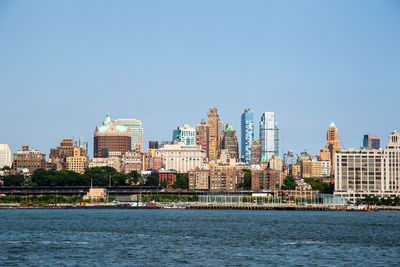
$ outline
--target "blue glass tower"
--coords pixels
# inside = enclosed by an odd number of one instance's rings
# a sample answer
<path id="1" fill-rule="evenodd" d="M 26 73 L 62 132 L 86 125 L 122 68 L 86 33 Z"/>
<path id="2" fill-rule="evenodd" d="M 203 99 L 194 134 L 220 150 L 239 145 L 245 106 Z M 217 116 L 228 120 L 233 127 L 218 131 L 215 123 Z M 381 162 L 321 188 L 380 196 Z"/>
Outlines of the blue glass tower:
<path id="1" fill-rule="evenodd" d="M 245 109 L 241 116 L 241 156 L 245 163 L 249 165 L 250 165 L 251 161 L 251 146 L 254 139 L 254 120 L 253 111 L 249 108 L 250 109 Z"/>

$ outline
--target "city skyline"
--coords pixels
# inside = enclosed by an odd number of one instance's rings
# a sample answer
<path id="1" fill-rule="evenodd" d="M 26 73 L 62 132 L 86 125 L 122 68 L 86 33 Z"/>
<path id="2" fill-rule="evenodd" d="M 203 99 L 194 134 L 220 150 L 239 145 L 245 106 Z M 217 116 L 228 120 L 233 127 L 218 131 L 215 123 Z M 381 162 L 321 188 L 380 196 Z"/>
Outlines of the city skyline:
<path id="1" fill-rule="evenodd" d="M 387 144 L 387 133 L 400 128 L 400 118 L 395 115 L 400 83 L 398 72 L 400 59 L 399 4 L 395 1 L 367 2 L 353 1 L 344 5 L 340 3 L 307 1 L 303 3 L 260 2 L 231 5 L 227 2 L 212 3 L 212 10 L 208 4 L 176 2 L 158 4 L 121 2 L 110 6 L 102 2 L 97 3 L 96 12 L 88 14 L 85 10 L 93 8 L 92 3 L 69 2 L 58 4 L 39 1 L 31 2 L 2 1 L 0 8 L 2 15 L 0 23 L 0 36 L 4 41 L 0 43 L 0 86 L 4 100 L 0 107 L 6 131 L 0 131 L 0 143 L 8 143 L 14 153 L 23 143 L 46 152 L 65 137 L 82 137 L 89 142 L 89 153 L 92 149 L 92 130 L 106 113 L 111 113 L 114 118 L 135 118 L 142 121 L 145 151 L 149 140 L 170 140 L 171 130 L 182 124 L 197 125 L 201 118 L 206 118 L 208 108 L 215 105 L 222 120 L 240 130 L 240 114 L 246 108 L 252 107 L 256 121 L 264 111 L 273 111 L 279 119 L 280 139 L 280 154 L 290 149 L 298 153 L 305 149 L 316 155 L 325 142 L 325 131 L 330 122 L 335 121 L 345 148 L 359 147 L 365 134 L 377 135 Z M 40 125 L 44 122 L 49 126 L 44 132 Z M 257 123 L 254 136 L 259 136 Z"/>

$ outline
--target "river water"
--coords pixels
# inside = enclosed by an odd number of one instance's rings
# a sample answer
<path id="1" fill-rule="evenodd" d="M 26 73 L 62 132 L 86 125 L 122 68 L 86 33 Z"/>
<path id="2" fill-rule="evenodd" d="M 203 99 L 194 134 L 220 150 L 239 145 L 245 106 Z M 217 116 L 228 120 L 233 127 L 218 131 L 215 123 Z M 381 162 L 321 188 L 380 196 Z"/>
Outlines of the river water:
<path id="1" fill-rule="evenodd" d="M 392 212 L 326 212 L 304 211 L 253 211 L 231 210 L 129 210 L 125 209 L 75 210 L 54 210 L 49 209 L 25 210 L 9 210 L 0 210 L 0 266 L 52 266 L 56 265 L 73 266 L 178 266 L 182 265 L 199 266 L 294 266 L 400 266 L 400 213 Z"/>

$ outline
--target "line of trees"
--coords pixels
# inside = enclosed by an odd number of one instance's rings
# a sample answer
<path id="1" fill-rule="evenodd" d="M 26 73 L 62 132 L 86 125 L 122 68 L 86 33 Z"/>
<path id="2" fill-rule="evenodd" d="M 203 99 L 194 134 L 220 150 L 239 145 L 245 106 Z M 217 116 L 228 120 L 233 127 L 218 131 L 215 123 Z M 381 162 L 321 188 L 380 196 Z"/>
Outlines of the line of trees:
<path id="1" fill-rule="evenodd" d="M 127 174 L 118 173 L 114 168 L 107 166 L 103 167 L 99 167 L 87 168 L 84 174 L 80 174 L 72 171 L 62 170 L 58 171 L 54 170 L 36 169 L 28 179 L 27 181 L 23 175 L 17 175 L 1 176 L 0 178 L 3 186 L 22 186 L 26 185 L 31 186 L 91 186 L 89 185 L 98 186 L 125 186 L 132 185 L 155 186 L 159 186 L 158 175 L 153 175 L 141 176 L 138 172 L 134 171 Z M 183 174 L 179 173 L 177 175 L 177 180 L 175 184 L 171 185 L 174 188 L 188 189 L 188 173 Z M 169 184 L 165 183 L 160 186 L 165 187 L 170 186 Z"/>
<path id="2" fill-rule="evenodd" d="M 356 200 L 356 204 L 360 205 L 361 204 L 370 205 L 374 205 L 381 206 L 379 205 L 390 206 L 399 206 L 400 204 L 400 197 L 390 198 L 391 197 L 385 198 L 380 198 L 376 196 L 366 196 L 365 198 Z"/>

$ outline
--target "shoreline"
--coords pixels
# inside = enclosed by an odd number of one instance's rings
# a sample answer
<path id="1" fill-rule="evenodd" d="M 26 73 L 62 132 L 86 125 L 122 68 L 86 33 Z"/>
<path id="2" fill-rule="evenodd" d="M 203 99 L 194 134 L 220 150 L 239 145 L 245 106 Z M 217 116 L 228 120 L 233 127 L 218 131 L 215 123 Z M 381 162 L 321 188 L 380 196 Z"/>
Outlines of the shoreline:
<path id="1" fill-rule="evenodd" d="M 44 206 L 40 205 L 32 206 L 24 206 L 17 203 L 2 203 L 0 206 L 0 210 L 3 209 L 177 209 L 200 210 L 274 210 L 281 210 L 304 211 L 344 211 L 359 212 L 382 211 L 400 211 L 400 206 L 385 206 L 359 207 L 355 208 L 350 206 L 340 205 L 342 206 L 324 205 L 294 205 L 290 204 L 282 205 L 263 205 L 223 204 L 207 203 L 209 204 L 198 203 L 188 204 L 190 203 L 180 204 L 172 203 L 147 206 L 146 205 L 134 206 L 130 204 L 123 204 L 111 205 L 107 204 L 85 205 L 86 206 L 78 205 L 60 205 Z"/>

